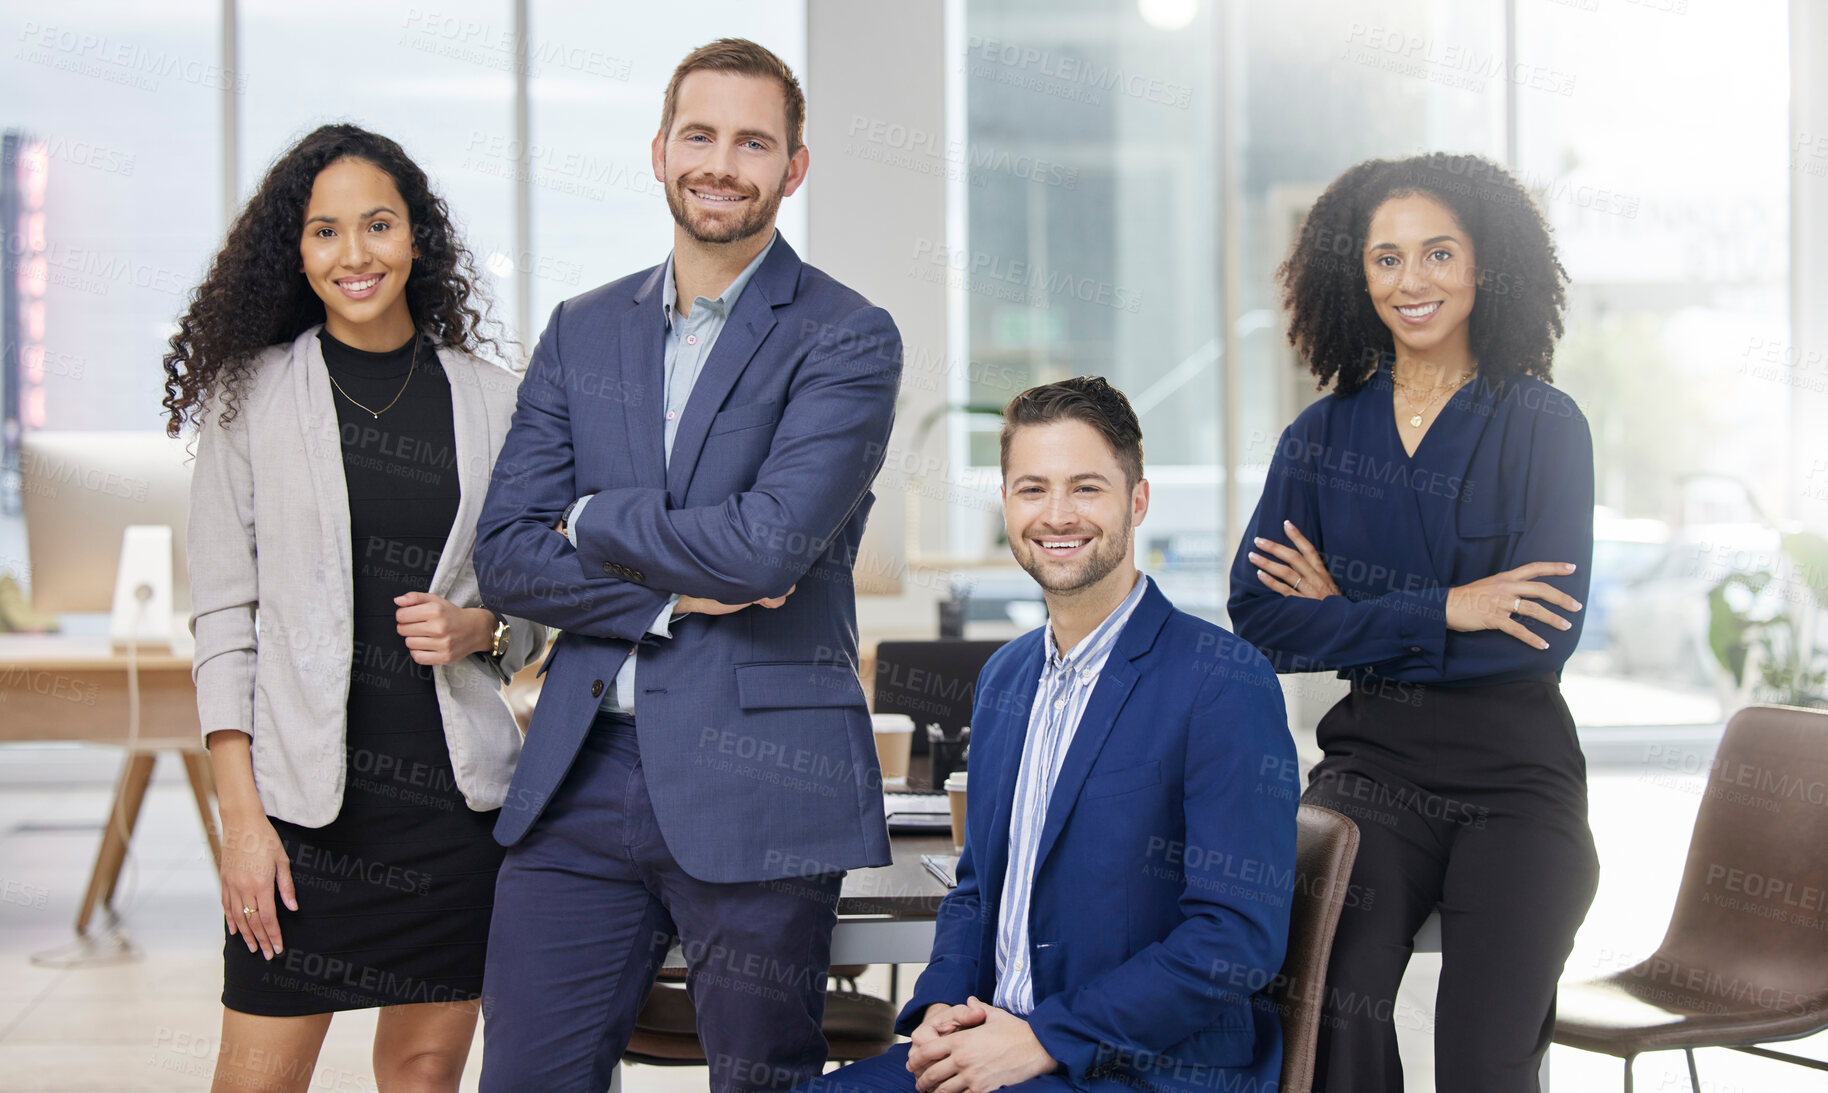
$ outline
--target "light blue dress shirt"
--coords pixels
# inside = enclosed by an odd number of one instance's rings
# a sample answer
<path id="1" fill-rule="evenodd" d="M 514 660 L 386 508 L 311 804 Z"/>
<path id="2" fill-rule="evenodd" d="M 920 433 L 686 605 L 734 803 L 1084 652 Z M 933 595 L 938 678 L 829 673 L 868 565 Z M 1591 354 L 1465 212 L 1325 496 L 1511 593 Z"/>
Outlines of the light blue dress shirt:
<path id="1" fill-rule="evenodd" d="M 678 291 L 675 280 L 673 255 L 669 254 L 663 276 L 663 316 L 666 327 L 664 346 L 664 441 L 668 464 L 680 419 L 699 376 L 740 295 L 773 248 L 778 232 L 715 300 L 697 296 L 688 315 L 677 316 Z M 633 714 L 638 651 L 631 651 L 602 699 L 600 710 Z M 647 630 L 657 637 L 670 637 L 670 618 L 680 595 L 672 594 Z M 593 495 L 588 495 L 573 503 L 566 517 L 568 539 L 575 549 L 577 521 Z"/>
<path id="2" fill-rule="evenodd" d="M 1033 882 L 1040 839 L 1054 785 L 1100 673 L 1124 627 L 1145 594 L 1149 578 L 1139 575 L 1127 598 L 1102 622 L 1065 655 L 1058 651 L 1050 622 L 1045 628 L 1043 671 L 1031 711 L 1014 793 L 1009 834 L 1008 865 L 999 906 L 996 952 L 997 974 L 994 1004 L 1016 1015 L 1027 1015 L 1034 1007 L 1029 927 Z"/>

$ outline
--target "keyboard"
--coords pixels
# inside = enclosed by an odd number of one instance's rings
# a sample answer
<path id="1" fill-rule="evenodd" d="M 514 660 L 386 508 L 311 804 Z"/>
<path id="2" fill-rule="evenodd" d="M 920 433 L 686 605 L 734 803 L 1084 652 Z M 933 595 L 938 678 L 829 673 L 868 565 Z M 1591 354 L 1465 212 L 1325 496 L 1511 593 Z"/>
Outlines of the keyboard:
<path id="1" fill-rule="evenodd" d="M 950 832 L 950 810 L 949 795 L 942 793 L 886 792 L 883 796 L 888 825 L 892 831 L 907 833 Z"/>

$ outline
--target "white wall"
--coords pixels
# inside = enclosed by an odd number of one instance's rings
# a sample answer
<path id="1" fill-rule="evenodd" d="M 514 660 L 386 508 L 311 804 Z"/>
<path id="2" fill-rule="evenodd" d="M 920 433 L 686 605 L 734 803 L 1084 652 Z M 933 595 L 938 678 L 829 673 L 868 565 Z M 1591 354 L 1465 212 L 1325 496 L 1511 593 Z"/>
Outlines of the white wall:
<path id="1" fill-rule="evenodd" d="M 892 313 L 904 341 L 904 377 L 889 466 L 876 482 L 877 501 L 856 569 L 859 592 L 889 591 L 897 581 L 904 595 L 921 603 L 908 609 L 930 634 L 935 618 L 926 604 L 943 590 L 944 573 L 924 566 L 907 567 L 905 543 L 910 478 L 894 466 L 931 466 L 930 482 L 945 481 L 946 432 L 942 424 L 931 429 L 919 454 L 905 451 L 922 418 L 947 399 L 946 287 L 909 275 L 915 258 L 946 239 L 945 5 L 936 2 L 859 4 L 849 0 L 808 0 L 807 144 L 813 155 L 808 180 L 810 213 L 808 259 Z M 926 500 L 919 521 L 927 549 L 942 548 L 948 512 L 946 503 Z M 867 631 L 886 608 L 866 599 L 859 602 Z"/>

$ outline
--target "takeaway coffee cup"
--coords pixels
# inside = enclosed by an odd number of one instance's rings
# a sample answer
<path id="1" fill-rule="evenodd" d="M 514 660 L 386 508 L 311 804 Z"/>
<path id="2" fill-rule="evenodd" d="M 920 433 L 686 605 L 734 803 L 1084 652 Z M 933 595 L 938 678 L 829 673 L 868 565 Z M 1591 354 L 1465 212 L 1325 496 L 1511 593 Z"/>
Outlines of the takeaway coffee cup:
<path id="1" fill-rule="evenodd" d="M 962 854 L 965 834 L 967 772 L 962 770 L 952 772 L 946 779 L 944 786 L 949 798 L 952 837 L 956 854 Z"/>
<path id="2" fill-rule="evenodd" d="M 902 714 L 872 714 L 873 730 L 883 780 L 885 784 L 905 785 L 908 772 L 911 743 L 915 727 L 913 718 Z"/>

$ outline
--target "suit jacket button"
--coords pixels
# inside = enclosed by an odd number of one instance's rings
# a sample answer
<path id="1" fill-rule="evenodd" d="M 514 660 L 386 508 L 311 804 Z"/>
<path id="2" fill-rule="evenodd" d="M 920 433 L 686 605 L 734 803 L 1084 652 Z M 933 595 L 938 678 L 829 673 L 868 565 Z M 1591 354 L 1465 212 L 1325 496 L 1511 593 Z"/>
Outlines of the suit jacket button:
<path id="1" fill-rule="evenodd" d="M 629 580 L 638 583 L 644 582 L 645 576 L 642 571 L 634 570 L 629 570 L 627 574 Z"/>
<path id="2" fill-rule="evenodd" d="M 604 684 L 602 680 L 594 680 L 591 685 L 590 689 L 592 697 L 601 697 L 604 689 Z"/>
<path id="3" fill-rule="evenodd" d="M 602 568 L 605 573 L 611 575 L 615 575 L 615 568 L 613 564 L 608 562 L 604 562 Z"/>

